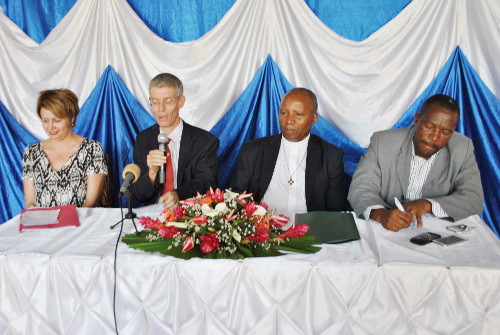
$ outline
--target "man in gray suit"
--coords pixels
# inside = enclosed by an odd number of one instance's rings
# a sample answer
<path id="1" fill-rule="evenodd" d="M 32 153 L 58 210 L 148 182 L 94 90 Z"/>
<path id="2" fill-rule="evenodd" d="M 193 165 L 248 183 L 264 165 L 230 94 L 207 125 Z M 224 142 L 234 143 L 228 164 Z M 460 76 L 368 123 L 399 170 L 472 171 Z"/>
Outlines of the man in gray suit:
<path id="1" fill-rule="evenodd" d="M 483 193 L 478 167 L 474 156 L 472 140 L 454 131 L 459 119 L 459 108 L 457 102 L 449 96 L 438 94 L 426 100 L 419 113 L 414 115 L 414 124 L 407 128 L 382 131 L 373 134 L 368 150 L 362 158 L 353 176 L 349 192 L 348 199 L 356 214 L 380 222 L 386 229 L 394 231 L 409 227 L 415 215 L 418 227 L 422 226 L 421 216 L 426 213 L 431 213 L 438 217 L 450 217 L 454 220 L 460 220 L 470 215 L 482 213 Z M 406 213 L 396 209 L 395 197 L 402 201 Z"/>

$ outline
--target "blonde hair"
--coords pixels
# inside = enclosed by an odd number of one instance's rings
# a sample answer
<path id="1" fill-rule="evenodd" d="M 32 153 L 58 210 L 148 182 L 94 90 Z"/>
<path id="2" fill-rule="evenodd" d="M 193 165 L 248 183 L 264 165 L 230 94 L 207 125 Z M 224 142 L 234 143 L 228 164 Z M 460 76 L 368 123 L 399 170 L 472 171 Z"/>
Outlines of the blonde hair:
<path id="1" fill-rule="evenodd" d="M 149 85 L 149 89 L 150 91 L 152 87 L 162 88 L 163 87 L 170 87 L 176 90 L 177 97 L 179 97 L 183 95 L 183 85 L 180 79 L 175 76 L 175 75 L 168 73 L 161 73 L 156 76 L 150 81 Z"/>
<path id="2" fill-rule="evenodd" d="M 37 102 L 37 114 L 41 119 L 41 109 L 43 108 L 48 110 L 53 113 L 56 117 L 63 118 L 68 118 L 74 123 L 79 112 L 78 97 L 71 90 L 65 89 L 56 89 L 52 90 L 47 90 L 40 92 Z"/>

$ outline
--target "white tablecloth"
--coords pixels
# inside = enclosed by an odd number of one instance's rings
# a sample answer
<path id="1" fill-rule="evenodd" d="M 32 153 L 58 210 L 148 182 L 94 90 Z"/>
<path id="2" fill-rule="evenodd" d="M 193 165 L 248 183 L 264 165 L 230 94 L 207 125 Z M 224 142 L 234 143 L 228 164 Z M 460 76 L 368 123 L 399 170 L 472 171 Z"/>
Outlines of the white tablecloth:
<path id="1" fill-rule="evenodd" d="M 362 240 L 339 245 L 324 245 L 321 251 L 313 255 L 292 254 L 280 257 L 252 258 L 241 261 L 192 259 L 188 261 L 134 250 L 121 242 L 118 249 L 117 276 L 117 321 L 120 334 L 409 334 L 498 334 L 500 327 L 500 241 L 478 217 L 474 216 L 462 221 L 477 228 L 462 234 L 469 242 L 447 247 L 437 245 L 415 246 L 407 240 L 420 232 L 415 228 L 394 233 L 384 230 L 380 225 L 371 221 L 356 220 Z M 118 230 L 110 230 L 109 226 L 120 219 L 120 209 L 78 209 L 81 226 L 18 233 L 19 216 L 0 226 L 0 334 L 113 334 L 114 328 L 112 303 L 113 293 L 113 259 Z M 449 222 L 426 218 L 425 227 L 444 236 L 452 234 L 445 229 Z M 133 231 L 131 220 L 126 220 L 124 229 L 128 234 Z M 139 215 L 149 214 L 146 208 Z"/>

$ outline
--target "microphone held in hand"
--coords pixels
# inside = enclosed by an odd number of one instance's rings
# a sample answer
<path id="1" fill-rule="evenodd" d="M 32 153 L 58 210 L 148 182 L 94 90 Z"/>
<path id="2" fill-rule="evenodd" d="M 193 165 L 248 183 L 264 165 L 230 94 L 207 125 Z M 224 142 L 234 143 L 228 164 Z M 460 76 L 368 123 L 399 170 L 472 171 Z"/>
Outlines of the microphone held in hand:
<path id="1" fill-rule="evenodd" d="M 163 152 L 164 154 L 167 151 L 166 146 L 168 142 L 168 136 L 164 133 L 160 133 L 158 136 L 159 150 Z M 162 164 L 160 168 L 159 177 L 159 182 L 160 184 L 164 184 L 166 175 L 165 174 L 165 164 Z"/>
<path id="2" fill-rule="evenodd" d="M 133 182 L 134 184 L 138 179 L 140 175 L 140 168 L 138 165 L 134 164 L 129 164 L 124 168 L 122 176 L 124 180 L 120 189 L 119 196 L 119 197 L 123 196 Z"/>

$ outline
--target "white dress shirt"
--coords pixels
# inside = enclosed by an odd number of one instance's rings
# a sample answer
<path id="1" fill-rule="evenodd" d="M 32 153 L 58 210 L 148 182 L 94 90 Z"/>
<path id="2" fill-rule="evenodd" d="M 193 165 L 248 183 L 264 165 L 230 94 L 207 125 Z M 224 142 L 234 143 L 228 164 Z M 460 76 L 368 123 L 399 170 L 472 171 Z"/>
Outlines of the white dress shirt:
<path id="1" fill-rule="evenodd" d="M 298 142 L 291 142 L 282 137 L 282 141 L 271 181 L 267 190 L 262 199 L 269 207 L 270 210 L 277 209 L 279 214 L 284 214 L 293 218 L 292 214 L 307 212 L 305 193 L 305 177 L 307 154 L 307 148 L 310 135 Z M 294 183 L 289 183 L 290 178 Z"/>

